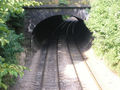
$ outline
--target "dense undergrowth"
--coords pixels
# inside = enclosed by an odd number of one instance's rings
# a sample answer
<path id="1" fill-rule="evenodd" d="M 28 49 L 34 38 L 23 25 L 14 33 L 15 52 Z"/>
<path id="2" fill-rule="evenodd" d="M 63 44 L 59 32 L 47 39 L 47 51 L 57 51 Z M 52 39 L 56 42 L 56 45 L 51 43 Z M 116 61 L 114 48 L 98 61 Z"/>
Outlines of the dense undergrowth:
<path id="1" fill-rule="evenodd" d="M 95 39 L 93 43 L 94 43 L 93 47 L 94 47 L 96 54 L 103 58 L 114 72 L 118 73 L 120 76 L 120 0 L 93 0 L 91 3 L 92 8 L 91 8 L 89 20 L 86 22 L 91 31 L 94 33 Z"/>
<path id="2" fill-rule="evenodd" d="M 17 32 L 17 30 L 22 29 L 23 25 L 24 11 L 22 7 L 23 6 L 30 6 L 39 5 L 43 3 L 40 3 L 33 1 L 21 0 L 0 0 L 0 90 L 7 90 L 11 84 L 13 84 L 15 80 L 15 78 L 19 76 L 22 77 L 24 73 L 23 72 L 26 68 L 26 67 L 19 65 L 16 55 L 24 50 L 22 46 L 21 45 L 21 41 L 24 40 L 23 35 L 21 34 L 16 34 Z"/>

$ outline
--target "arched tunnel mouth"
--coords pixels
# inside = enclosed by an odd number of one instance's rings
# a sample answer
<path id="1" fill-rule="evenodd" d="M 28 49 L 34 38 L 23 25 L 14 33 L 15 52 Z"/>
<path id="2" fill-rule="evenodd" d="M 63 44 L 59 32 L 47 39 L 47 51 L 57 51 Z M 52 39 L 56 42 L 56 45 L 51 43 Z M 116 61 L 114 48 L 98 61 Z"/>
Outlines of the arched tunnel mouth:
<path id="1" fill-rule="evenodd" d="M 79 43 L 77 44 L 85 44 L 92 43 L 91 41 L 90 43 L 92 36 L 92 32 L 90 32 L 90 31 L 87 27 L 84 22 L 85 21 L 79 18 L 74 16 L 62 15 L 55 15 L 57 16 L 53 16 L 46 19 L 42 21 L 38 24 L 37 25 L 34 29 L 32 33 L 33 37 L 33 40 L 38 43 L 40 44 L 44 41 L 51 39 L 57 39 L 62 36 L 63 37 L 66 39 L 71 39 L 73 41 Z M 86 45 L 82 45 L 84 46 Z"/>

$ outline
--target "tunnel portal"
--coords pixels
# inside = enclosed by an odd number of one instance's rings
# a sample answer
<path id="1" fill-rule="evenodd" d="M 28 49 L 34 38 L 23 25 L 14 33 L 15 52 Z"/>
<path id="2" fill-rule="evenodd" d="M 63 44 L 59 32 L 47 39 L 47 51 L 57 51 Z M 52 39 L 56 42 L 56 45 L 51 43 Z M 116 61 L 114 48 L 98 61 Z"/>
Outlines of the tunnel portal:
<path id="1" fill-rule="evenodd" d="M 79 7 L 75 6 L 62 6 L 64 7 L 58 6 L 50 6 L 46 5 L 48 6 L 31 7 L 24 7 L 25 11 L 25 17 L 24 24 L 25 22 L 24 31 L 25 29 L 24 33 L 26 40 L 26 46 L 34 47 L 35 46 L 31 46 L 32 42 L 32 41 L 36 41 L 40 43 L 41 42 L 50 38 L 58 37 L 60 35 L 65 35 L 67 37 L 74 37 L 74 39 L 83 40 L 85 39 L 85 36 L 89 36 L 91 34 L 87 27 L 86 26 L 84 22 L 84 20 L 86 20 L 88 16 L 88 9 L 90 9 L 90 6 L 83 6 Z"/>
<path id="2" fill-rule="evenodd" d="M 38 24 L 36 26 L 33 30 L 32 35 L 34 40 L 38 41 L 39 43 L 45 40 L 47 40 L 51 38 L 56 38 L 60 36 L 60 35 L 64 36 L 63 35 L 67 37 L 67 38 L 70 37 L 74 37 L 75 40 L 80 40 L 80 41 L 85 39 L 87 35 L 88 37 L 91 33 L 86 26 L 83 20 L 79 18 L 74 16 L 70 16 L 56 15 L 57 16 L 53 16 L 46 19 L 42 21 Z"/>

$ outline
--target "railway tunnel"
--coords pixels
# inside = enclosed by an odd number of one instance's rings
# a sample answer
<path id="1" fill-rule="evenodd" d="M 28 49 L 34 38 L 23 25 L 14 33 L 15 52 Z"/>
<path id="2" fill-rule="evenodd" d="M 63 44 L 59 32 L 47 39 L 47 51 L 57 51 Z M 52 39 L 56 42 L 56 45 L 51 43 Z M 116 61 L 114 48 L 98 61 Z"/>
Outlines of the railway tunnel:
<path id="1" fill-rule="evenodd" d="M 23 80 L 25 80 L 26 75 L 32 75 L 29 77 L 33 77 L 33 73 L 35 77 L 31 79 L 30 83 L 22 83 L 19 85 L 24 87 L 22 88 L 25 88 L 25 90 L 45 90 L 43 89 L 50 90 L 84 90 L 84 87 L 86 90 L 93 89 L 98 90 L 99 86 L 97 86 L 93 76 L 92 75 L 91 70 L 90 73 L 88 68 L 89 68 L 85 62 L 83 61 L 87 61 L 85 59 L 82 55 L 82 46 L 86 47 L 90 41 L 92 36 L 92 34 L 85 24 L 84 21 L 87 16 L 86 13 L 86 8 L 89 8 L 87 7 L 55 7 L 51 6 L 49 7 L 42 6 L 38 7 L 24 7 L 26 12 L 25 25 L 25 37 L 28 42 L 25 42 L 28 49 L 29 50 L 27 55 L 30 57 L 30 67 L 32 70 L 32 72 L 26 72 L 25 76 Z M 33 45 L 35 44 L 39 44 L 39 48 L 37 48 Z M 90 85 L 88 81 L 92 81 Z M 31 45 L 30 50 L 28 45 Z M 32 85 L 31 82 L 36 82 Z M 32 42 L 30 41 L 34 41 L 35 43 Z M 26 87 L 23 86 L 26 84 Z M 29 53 L 30 51 L 30 55 L 28 55 Z M 19 89 L 15 89 L 13 90 L 17 90 Z M 85 88 L 90 88 L 88 89 Z"/>
<path id="2" fill-rule="evenodd" d="M 85 51 L 90 48 L 93 39 L 92 34 L 85 24 L 84 19 L 85 21 L 88 14 L 88 12 L 86 16 L 87 9 L 85 8 L 90 9 L 90 7 L 88 6 L 82 6 L 80 5 L 76 7 L 72 6 L 50 6 L 28 7 L 24 7 L 26 17 L 24 22 L 25 24 L 24 28 L 24 32 L 26 40 L 25 44 L 28 49 L 26 56 L 30 56 L 26 58 L 29 59 L 30 65 L 31 72 L 26 72 L 20 84 L 15 90 L 20 90 L 17 88 L 20 88 L 26 90 L 102 90 L 101 86 L 103 85 L 103 82 L 99 82 L 99 78 L 96 77 L 97 74 L 92 71 L 98 70 L 93 67 L 92 70 L 87 61 L 88 57 L 84 56 L 84 51 Z M 33 45 L 37 44 L 41 45 L 40 48 L 34 48 L 35 46 Z M 98 64 L 99 63 L 90 63 L 93 64 L 96 68 Z M 101 77 L 101 72 L 99 72 L 99 76 Z M 84 0 L 78 0 L 81 1 L 79 2 L 84 1 Z M 32 42 L 30 41 L 34 41 L 35 43 Z M 110 86 L 107 84 L 110 88 L 111 84 L 110 85 Z M 35 1 L 39 1 L 41 0 L 37 0 Z M 56 1 L 58 0 L 54 0 L 52 1 Z M 76 2 L 77 0 L 73 0 Z M 27 79 L 25 78 L 28 77 Z"/>
<path id="3" fill-rule="evenodd" d="M 30 47 L 29 51 L 27 52 L 27 56 L 29 56 L 30 60 L 29 59 L 31 72 L 25 72 L 25 74 L 23 78 L 22 78 L 20 82 L 14 90 L 24 89 L 25 90 L 102 90 L 103 87 L 106 86 L 106 82 L 105 83 L 101 82 L 101 80 L 96 76 L 99 75 L 101 78 L 101 73 L 95 68 L 100 65 L 99 64 L 95 62 L 96 63 L 86 62 L 88 61 L 86 56 L 84 56 L 84 50 L 89 49 L 89 45 L 91 46 L 92 34 L 84 22 L 85 13 L 86 11 L 84 7 L 84 9 L 80 7 L 46 7 L 42 6 L 44 7 L 25 7 L 26 11 L 25 26 L 25 36 L 28 41 L 26 47 L 29 48 L 28 44 L 29 45 L 32 44 L 31 41 L 35 41 L 35 44 L 41 44 L 41 47 L 34 50 L 34 46 Z M 48 43 L 42 44 L 45 40 Z M 107 85 L 111 88 L 111 84 Z M 82 49 L 87 46 L 88 46 L 86 49 Z M 94 68 L 93 66 L 92 68 L 92 64 L 96 67 Z M 99 74 L 93 72 L 99 72 Z"/>
<path id="4" fill-rule="evenodd" d="M 52 90 L 85 90 L 81 88 L 91 88 L 91 86 L 95 88 L 98 88 L 95 83 L 93 78 L 87 78 L 86 80 L 84 76 L 89 77 L 90 74 L 89 74 L 85 72 L 84 71 L 88 70 L 86 65 L 84 69 L 83 66 L 87 64 L 83 63 L 84 59 L 82 56 L 82 51 L 80 51 L 81 46 L 76 46 L 79 44 L 83 44 L 83 46 L 86 46 L 90 39 L 90 37 L 92 34 L 85 24 L 83 20 L 75 16 L 53 15 L 55 16 L 49 17 L 39 22 L 33 30 L 32 34 L 33 38 L 33 40 L 41 45 L 39 53 L 39 49 L 37 49 L 38 59 L 32 59 L 32 62 L 35 62 L 37 65 L 35 66 L 40 68 L 38 68 L 38 72 L 41 74 L 36 75 L 37 79 L 35 80 L 40 83 L 39 84 L 39 85 L 31 88 L 38 88 L 33 90 L 37 90 L 45 90 L 43 89 Z M 88 81 L 92 81 L 90 83 L 92 82 L 92 85 L 89 85 Z M 45 41 L 46 42 L 45 44 L 41 43 Z M 79 77 L 81 76 L 81 73 L 83 77 Z M 36 61 L 40 61 L 38 62 L 36 63 Z M 90 89 L 85 89 L 88 90 Z M 87 44 L 86 42 L 87 40 Z"/>
<path id="5" fill-rule="evenodd" d="M 86 44 L 89 43 L 90 39 L 92 35 L 92 34 L 85 24 L 84 22 L 85 21 L 75 16 L 63 15 L 54 15 L 56 16 L 52 16 L 45 19 L 38 23 L 35 28 L 34 28 L 32 33 L 33 37 L 33 40 L 38 42 L 40 43 L 51 38 L 52 38 L 56 39 L 62 35 L 63 37 L 68 39 L 69 37 L 69 39 L 72 38 L 72 40 L 75 39 L 73 40 L 80 44 L 86 42 Z"/>

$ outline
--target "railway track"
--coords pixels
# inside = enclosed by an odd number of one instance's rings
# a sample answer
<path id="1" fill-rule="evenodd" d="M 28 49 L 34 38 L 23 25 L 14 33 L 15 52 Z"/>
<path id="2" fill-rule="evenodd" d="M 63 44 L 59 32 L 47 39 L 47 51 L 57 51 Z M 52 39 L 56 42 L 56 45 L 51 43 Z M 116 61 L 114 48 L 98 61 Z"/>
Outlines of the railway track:
<path id="1" fill-rule="evenodd" d="M 84 27 L 84 24 L 80 25 L 82 24 L 78 23 L 82 21 L 77 21 L 75 20 L 71 21 L 65 21 L 56 27 L 56 29 L 47 40 L 45 40 L 39 45 L 41 45 L 38 50 L 34 53 L 33 57 L 29 60 L 30 64 L 28 64 L 30 71 L 25 71 L 25 73 L 22 79 L 20 77 L 17 82 L 15 86 L 10 89 L 11 90 L 113 90 L 114 87 L 115 89 L 114 90 L 120 90 L 119 82 L 120 82 L 119 78 L 114 76 L 102 63 L 98 63 L 94 55 L 89 53 L 88 54 L 83 52 L 89 48 L 89 43 L 91 38 L 91 34 L 88 30 L 88 29 Z M 39 39 L 39 37 L 36 38 Z M 92 55 L 91 57 L 89 56 Z"/>
<path id="2" fill-rule="evenodd" d="M 86 61 L 84 60 L 84 56 L 83 56 L 78 43 L 75 42 L 75 37 L 78 36 L 83 35 L 80 33 L 87 32 L 85 28 L 82 29 L 83 26 L 77 21 L 73 20 L 75 21 L 65 21 L 59 25 L 58 25 L 56 29 L 49 38 L 50 39 L 45 40 L 45 42 L 41 44 L 41 46 L 39 50 L 34 54 L 30 61 L 31 61 L 31 65 L 30 63 L 29 67 L 31 71 L 25 71 L 25 74 L 22 79 L 18 80 L 18 82 L 16 86 L 12 89 L 10 90 L 102 90 L 102 89 L 95 77 Z M 62 28 L 61 26 L 62 24 Z"/>
<path id="3" fill-rule="evenodd" d="M 41 47 L 34 56 L 30 66 L 31 71 L 26 71 L 24 76 L 19 82 L 15 88 L 10 90 L 102 90 L 99 84 L 90 69 L 88 65 L 84 59 L 82 53 L 81 53 L 79 48 L 76 44 L 73 39 L 69 38 L 67 38 L 64 36 L 60 36 L 59 39 L 51 39 L 47 41 Z"/>
<path id="4" fill-rule="evenodd" d="M 39 71 L 41 74 L 40 76 L 39 73 L 36 77 L 40 78 L 35 80 L 39 81 L 39 84 L 37 88 L 33 90 L 102 90 L 99 84 L 94 76 L 94 75 L 91 71 L 88 65 L 84 59 L 82 54 L 81 53 L 79 48 L 76 44 L 72 39 L 67 39 L 66 37 L 62 36 L 57 40 L 58 39 L 49 40 L 50 43 L 47 46 L 46 44 L 46 49 L 45 49 L 40 52 L 46 52 L 44 53 L 40 53 L 42 54 L 40 60 L 41 58 L 41 63 L 39 66 Z"/>
<path id="5" fill-rule="evenodd" d="M 88 64 L 84 59 L 84 57 L 82 54 L 81 49 L 82 47 L 76 42 L 75 38 L 74 33 L 76 34 L 79 27 L 80 26 L 76 24 L 77 22 L 76 21 L 72 22 L 66 22 L 62 28 L 58 28 L 61 26 L 58 26 L 56 30 L 58 32 L 54 32 L 52 36 L 47 40 L 43 43 L 42 43 L 40 48 L 33 56 L 30 61 L 31 61 L 31 63 L 29 67 L 32 70 L 30 71 L 25 71 L 25 74 L 22 79 L 18 80 L 18 82 L 16 86 L 12 89 L 10 90 L 102 90 L 101 86 L 100 85 L 95 77 Z M 68 30 L 70 31 L 72 32 L 68 32 Z M 82 31 L 78 32 L 81 33 L 81 32 Z"/>

